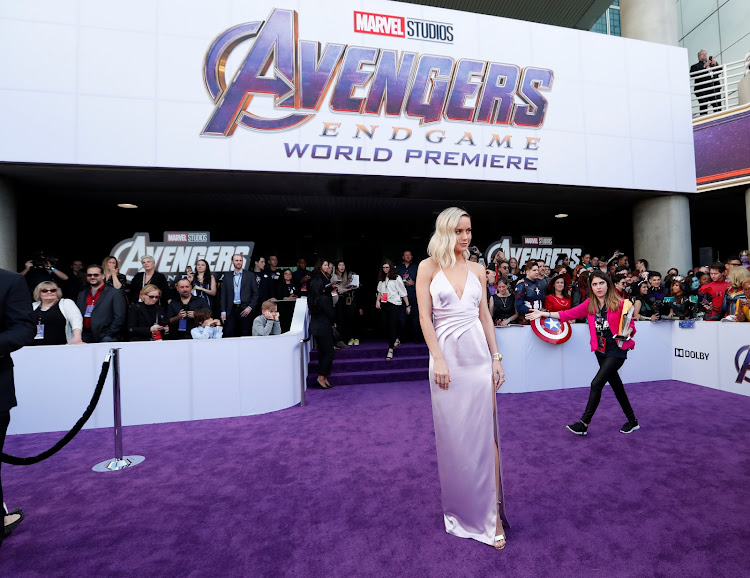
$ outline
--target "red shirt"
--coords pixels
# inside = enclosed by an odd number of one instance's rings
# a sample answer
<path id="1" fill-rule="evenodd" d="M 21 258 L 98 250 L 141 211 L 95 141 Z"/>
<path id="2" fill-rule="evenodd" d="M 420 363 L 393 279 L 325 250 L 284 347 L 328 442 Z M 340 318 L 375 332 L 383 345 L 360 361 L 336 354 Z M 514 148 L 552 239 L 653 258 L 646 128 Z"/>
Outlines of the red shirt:
<path id="1" fill-rule="evenodd" d="M 93 294 L 90 288 L 87 292 L 86 303 L 87 310 L 89 306 L 93 306 L 95 308 L 97 302 L 101 295 L 104 291 L 104 285 L 100 286 L 95 295 L 91 295 Z M 83 324 L 85 329 L 91 329 L 91 318 L 84 315 Z M 93 308 L 92 311 L 93 314 Z"/>
<path id="2" fill-rule="evenodd" d="M 699 292 L 702 294 L 710 294 L 712 297 L 712 307 L 714 312 L 720 311 L 725 294 L 730 285 L 730 283 L 726 281 L 720 281 L 718 282 L 712 282 L 704 285 L 699 288 Z"/>
<path id="3" fill-rule="evenodd" d="M 553 295 L 546 295 L 544 303 L 544 308 L 551 312 L 557 312 L 571 309 L 571 300 L 563 297 L 557 297 Z"/>

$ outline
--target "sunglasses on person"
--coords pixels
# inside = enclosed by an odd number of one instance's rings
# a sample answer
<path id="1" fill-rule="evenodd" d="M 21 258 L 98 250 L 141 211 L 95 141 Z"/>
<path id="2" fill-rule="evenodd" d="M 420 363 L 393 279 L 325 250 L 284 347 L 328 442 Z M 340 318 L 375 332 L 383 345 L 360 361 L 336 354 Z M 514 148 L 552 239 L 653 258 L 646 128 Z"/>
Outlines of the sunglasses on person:
<path id="1" fill-rule="evenodd" d="M 40 293 L 56 293 L 57 291 L 57 289 L 42 289 L 41 288 Z"/>
<path id="2" fill-rule="evenodd" d="M 159 299 L 160 297 L 160 295 L 145 295 L 146 298 L 153 299 Z"/>
<path id="3" fill-rule="evenodd" d="M 86 277 L 98 277 L 102 274 L 88 274 L 87 272 Z"/>

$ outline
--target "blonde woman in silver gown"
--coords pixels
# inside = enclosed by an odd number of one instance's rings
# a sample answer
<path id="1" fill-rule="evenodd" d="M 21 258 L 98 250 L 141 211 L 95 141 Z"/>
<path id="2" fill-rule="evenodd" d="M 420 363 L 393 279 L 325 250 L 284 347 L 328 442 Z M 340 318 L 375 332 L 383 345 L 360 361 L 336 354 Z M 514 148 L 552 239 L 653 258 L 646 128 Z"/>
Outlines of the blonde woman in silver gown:
<path id="1" fill-rule="evenodd" d="M 429 372 L 439 474 L 446 532 L 456 536 L 474 539 L 503 550 L 506 542 L 503 526 L 509 527 L 506 516 L 501 474 L 495 393 L 505 380 L 493 324 L 486 301 L 486 276 L 484 266 L 468 261 L 472 236 L 470 216 L 462 209 L 448 208 L 437 217 L 435 231 L 428 246 L 429 258 L 420 263 L 417 278 L 417 296 L 421 325 L 430 353 Z"/>

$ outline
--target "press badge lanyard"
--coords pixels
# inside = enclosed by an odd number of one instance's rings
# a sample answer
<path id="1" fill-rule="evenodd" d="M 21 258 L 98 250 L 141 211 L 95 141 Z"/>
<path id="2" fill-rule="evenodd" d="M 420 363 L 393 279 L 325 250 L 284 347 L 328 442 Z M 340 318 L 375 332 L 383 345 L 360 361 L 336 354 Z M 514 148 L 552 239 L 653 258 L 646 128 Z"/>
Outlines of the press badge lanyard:
<path id="1" fill-rule="evenodd" d="M 242 273 L 235 273 L 233 278 L 234 290 L 234 304 L 240 304 L 241 299 L 240 298 L 240 293 L 242 277 Z"/>
<path id="2" fill-rule="evenodd" d="M 42 322 L 42 315 L 41 317 L 42 310 L 40 305 L 39 309 L 39 313 L 40 313 L 38 321 L 36 335 L 34 339 L 37 340 L 43 340 L 44 338 L 44 330 L 45 326 Z"/>

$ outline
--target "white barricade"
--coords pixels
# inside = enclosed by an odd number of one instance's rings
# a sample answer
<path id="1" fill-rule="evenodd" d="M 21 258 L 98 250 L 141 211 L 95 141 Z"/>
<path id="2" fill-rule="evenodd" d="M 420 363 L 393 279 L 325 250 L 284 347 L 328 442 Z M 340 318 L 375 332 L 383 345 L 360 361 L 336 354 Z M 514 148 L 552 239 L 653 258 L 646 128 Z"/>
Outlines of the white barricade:
<path id="1" fill-rule="evenodd" d="M 693 329 L 684 329 L 674 328 L 672 340 L 672 371 L 673 379 L 701 385 L 739 394 L 750 395 L 750 369 L 745 374 L 746 361 L 750 362 L 748 355 L 750 348 L 750 323 L 697 322 Z"/>
<path id="2" fill-rule="evenodd" d="M 588 386 L 599 367 L 590 348 L 590 332 L 587 324 L 573 324 L 571 340 L 561 345 L 555 345 L 544 342 L 535 335 L 529 326 L 497 328 L 496 333 L 499 350 L 504 354 L 503 365 L 507 380 L 500 391 L 504 393 L 516 393 Z M 625 383 L 653 381 L 671 379 L 672 368 L 670 363 L 672 323 L 637 323 L 636 348 L 628 354 L 628 361 L 622 369 L 622 378 Z"/>
<path id="3" fill-rule="evenodd" d="M 68 430 L 82 414 L 92 395 L 106 353 L 113 347 L 121 347 L 122 425 L 149 424 L 262 414 L 290 407 L 301 401 L 301 383 L 305 376 L 300 374 L 300 340 L 306 336 L 307 324 L 306 298 L 296 302 L 291 331 L 278 336 L 210 340 L 113 343 L 83 345 L 26 347 L 13 354 L 18 407 L 14 408 L 8 434 L 31 433 Z M 101 399 L 86 428 L 113 427 L 112 387 L 105 386 Z"/>

